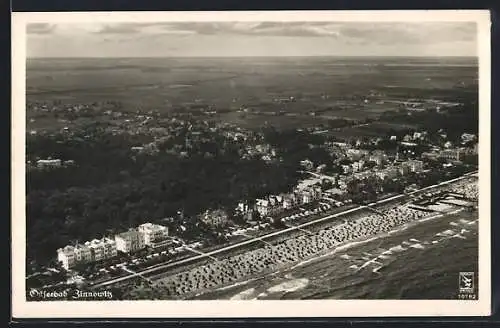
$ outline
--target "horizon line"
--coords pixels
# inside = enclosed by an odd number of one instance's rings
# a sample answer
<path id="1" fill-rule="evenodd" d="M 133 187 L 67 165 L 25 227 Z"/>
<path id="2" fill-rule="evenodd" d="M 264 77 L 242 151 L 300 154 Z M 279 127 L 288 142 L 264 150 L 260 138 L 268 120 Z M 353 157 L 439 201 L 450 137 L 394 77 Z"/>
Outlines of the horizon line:
<path id="1" fill-rule="evenodd" d="M 26 56 L 26 59 L 156 59 L 163 58 L 167 59 L 172 58 L 246 58 L 471 58 L 477 59 L 480 57 L 476 55 L 415 55 L 411 56 L 407 55 L 254 55 L 232 56 L 199 56 L 195 55 L 179 56 L 170 56 L 166 55 L 167 56 L 94 56 L 54 56 L 50 57 L 38 56 Z"/>

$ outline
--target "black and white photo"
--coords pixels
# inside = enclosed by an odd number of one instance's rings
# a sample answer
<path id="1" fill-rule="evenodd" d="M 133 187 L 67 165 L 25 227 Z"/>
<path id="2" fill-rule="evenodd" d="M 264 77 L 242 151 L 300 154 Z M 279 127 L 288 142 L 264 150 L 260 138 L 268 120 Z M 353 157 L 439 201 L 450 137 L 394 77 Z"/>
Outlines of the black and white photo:
<path id="1" fill-rule="evenodd" d="M 489 310 L 489 177 L 489 75 L 489 16 L 483 12 L 441 12 L 372 13 L 368 12 L 272 13 L 146 13 L 74 13 L 18 15 L 20 36 L 13 55 L 21 69 L 12 75 L 18 98 L 14 102 L 14 146 L 13 197 L 21 203 L 13 215 L 13 235 L 23 249 L 14 251 L 18 270 L 16 294 L 27 308 L 61 303 L 126 316 L 125 304 L 146 302 L 160 306 L 156 313 L 204 315 L 188 305 L 193 301 L 205 302 L 209 316 L 258 315 L 257 309 L 266 309 L 266 315 L 348 315 L 361 302 L 395 301 L 379 313 L 409 314 L 423 310 L 412 304 L 454 304 L 445 309 L 428 305 L 426 314 L 483 314 Z M 269 301 L 284 307 L 273 314 Z M 377 315 L 365 305 L 359 313 Z M 162 312 L 160 302 L 174 303 Z M 240 309 L 221 308 L 220 301 Z M 286 309 L 289 300 L 299 310 Z M 335 302 L 351 301 L 335 309 Z"/>

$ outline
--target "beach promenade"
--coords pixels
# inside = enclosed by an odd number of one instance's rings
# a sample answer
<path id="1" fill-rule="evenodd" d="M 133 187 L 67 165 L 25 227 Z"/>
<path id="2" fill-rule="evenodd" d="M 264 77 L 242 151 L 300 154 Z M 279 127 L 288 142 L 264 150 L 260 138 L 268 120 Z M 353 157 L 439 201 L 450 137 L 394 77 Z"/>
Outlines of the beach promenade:
<path id="1" fill-rule="evenodd" d="M 382 211 L 383 215 L 376 213 L 357 215 L 339 224 L 327 226 L 312 234 L 305 234 L 292 237 L 273 244 L 222 259 L 216 262 L 209 262 L 182 272 L 167 276 L 162 275 L 157 279 L 153 278 L 154 286 L 159 290 L 164 289 L 169 297 L 178 298 L 186 298 L 230 284 L 247 279 L 252 279 L 281 269 L 289 265 L 315 257 L 349 242 L 361 240 L 392 231 L 400 226 L 421 220 L 440 217 L 447 213 L 426 212 L 413 209 L 406 204 L 397 204 Z M 464 182 L 457 182 L 452 189 L 456 192 L 467 192 L 469 196 L 477 196 L 477 185 Z"/>
<path id="2" fill-rule="evenodd" d="M 218 249 L 175 262 L 167 263 L 142 270 L 138 273 L 150 277 L 155 280 L 154 276 L 161 277 L 161 287 L 169 289 L 170 295 L 182 295 L 197 290 L 225 284 L 259 272 L 263 270 L 272 270 L 281 264 L 294 262 L 322 251 L 336 247 L 341 243 L 390 230 L 399 225 L 418 219 L 430 214 L 396 206 L 385 212 L 384 216 L 377 214 L 365 215 L 356 220 L 347 222 L 323 229 L 318 233 L 290 238 L 273 245 L 263 242 L 294 232 L 300 232 L 310 226 L 326 223 L 338 217 L 354 215 L 366 208 L 405 199 L 404 198 L 432 189 L 454 184 L 472 176 L 477 172 L 472 172 L 461 177 L 405 194 L 401 194 L 366 205 L 361 206 L 313 220 L 308 222 L 237 243 Z M 178 268 L 212 258 L 217 255 L 225 255 L 229 257 L 223 259 L 198 266 L 187 271 L 175 274 L 170 277 L 164 277 L 170 268 Z M 102 287 L 124 282 L 137 277 L 131 274 L 96 284 L 92 287 Z M 255 245 L 256 244 L 264 246 L 235 256 L 231 256 L 231 251 Z M 199 278 L 191 279 L 190 275 L 199 276 Z M 219 277 L 210 282 L 212 279 L 202 277 Z M 304 247 L 300 245 L 308 245 L 312 247 Z M 188 282 L 192 280 L 197 282 Z"/>

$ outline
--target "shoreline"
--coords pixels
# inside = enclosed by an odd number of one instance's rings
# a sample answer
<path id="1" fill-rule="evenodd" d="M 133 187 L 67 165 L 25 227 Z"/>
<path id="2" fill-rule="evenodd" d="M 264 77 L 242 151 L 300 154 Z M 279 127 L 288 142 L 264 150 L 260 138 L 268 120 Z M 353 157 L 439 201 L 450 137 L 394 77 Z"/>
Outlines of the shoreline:
<path id="1" fill-rule="evenodd" d="M 340 219 L 341 222 L 346 223 L 346 221 L 352 220 L 351 214 L 361 212 L 370 207 L 382 208 L 398 206 L 409 197 L 416 195 L 431 189 L 449 188 L 453 185 L 462 183 L 472 179 L 477 180 L 477 170 L 452 179 L 408 193 L 405 193 L 383 198 L 373 203 L 366 205 L 362 205 L 339 212 L 335 212 L 326 216 L 322 217 L 280 230 L 268 233 L 258 237 L 231 244 L 225 247 L 215 249 L 203 255 L 198 255 L 181 260 L 177 262 L 169 262 L 145 268 L 139 272 L 153 277 L 169 275 L 168 268 L 179 268 L 174 271 L 183 270 L 180 266 L 188 265 L 188 267 L 202 265 L 196 262 L 201 259 L 207 259 L 211 256 L 219 255 L 228 256 L 232 256 L 235 249 L 245 253 L 244 247 L 248 245 L 259 244 L 261 239 L 265 239 L 271 243 L 276 239 L 281 240 L 289 239 L 290 235 L 285 234 L 291 232 L 298 233 L 301 228 L 314 229 L 321 229 L 332 224 L 333 220 Z M 96 288 L 116 284 L 122 284 L 133 277 L 128 275 L 92 284 L 92 288 Z M 336 222 L 333 224 L 341 224 Z M 257 245 L 253 246 L 262 247 Z"/>
<path id="2" fill-rule="evenodd" d="M 209 292 L 223 288 L 227 289 L 247 284 L 247 283 L 258 280 L 275 273 L 304 265 L 340 251 L 366 243 L 383 237 L 395 232 L 400 231 L 427 221 L 440 218 L 444 216 L 459 212 L 462 210 L 442 213 L 428 217 L 423 217 L 419 220 L 399 226 L 394 226 L 388 231 L 355 239 L 347 240 L 332 247 L 327 247 L 321 251 L 317 251 L 317 246 L 306 248 L 304 253 L 301 252 L 301 244 L 297 241 L 301 236 L 286 242 L 276 245 L 276 249 L 264 248 L 257 251 L 258 255 L 250 254 L 244 254 L 244 258 L 238 257 L 233 260 L 245 263 L 249 263 L 250 269 L 243 266 L 242 270 L 235 272 L 231 271 L 231 277 L 225 278 L 224 271 L 224 267 L 230 267 L 235 264 L 229 259 L 220 266 L 212 263 L 201 269 L 197 269 L 174 275 L 162 280 L 169 290 L 171 290 L 170 294 L 177 294 L 175 298 L 180 299 L 195 299 Z M 276 257 L 271 254 L 278 252 L 280 248 L 284 248 L 289 257 L 283 260 L 280 256 Z M 266 265 L 260 265 L 259 255 L 263 257 Z M 322 242 L 320 234 L 314 236 L 312 240 L 318 240 Z M 294 252 L 300 254 L 295 257 L 289 254 Z M 206 288 L 192 287 L 185 286 L 200 286 L 200 284 Z M 194 291 L 187 291 L 192 288 Z M 306 243 L 310 242 L 306 239 Z M 228 283 L 229 285 L 223 286 Z"/>
<path id="3" fill-rule="evenodd" d="M 465 210 L 452 205 L 437 213 L 422 211 L 412 208 L 408 202 L 391 205 L 380 213 L 363 214 L 359 217 L 355 216 L 334 225 L 322 226 L 311 234 L 301 234 L 239 254 L 229 254 L 223 258 L 173 274 L 167 275 L 162 274 L 158 279 L 152 279 L 152 287 L 156 289 L 162 294 L 162 289 L 165 290 L 164 296 L 168 299 L 196 299 L 207 293 L 239 286 L 261 279 L 271 274 L 297 267 L 349 248 L 405 230 L 412 226 Z M 477 199 L 477 184 L 462 180 L 448 189 L 466 194 L 468 198 Z"/>
<path id="4" fill-rule="evenodd" d="M 346 242 L 333 249 L 327 250 L 326 252 L 317 254 L 303 260 L 298 263 L 291 264 L 286 264 L 271 273 L 266 273 L 250 279 L 242 281 L 239 281 L 231 285 L 225 286 L 211 290 L 199 292 L 192 298 L 188 297 L 187 299 L 194 299 L 210 292 L 222 291 L 241 286 L 243 286 L 249 283 L 256 281 L 283 271 L 292 270 L 316 261 L 333 255 L 339 252 L 358 246 L 362 245 L 407 229 L 428 221 L 434 220 L 442 217 L 459 213 L 464 211 L 464 209 L 458 209 L 450 212 L 437 214 L 429 217 L 400 226 L 393 230 L 377 235 L 350 241 L 346 241 Z"/>

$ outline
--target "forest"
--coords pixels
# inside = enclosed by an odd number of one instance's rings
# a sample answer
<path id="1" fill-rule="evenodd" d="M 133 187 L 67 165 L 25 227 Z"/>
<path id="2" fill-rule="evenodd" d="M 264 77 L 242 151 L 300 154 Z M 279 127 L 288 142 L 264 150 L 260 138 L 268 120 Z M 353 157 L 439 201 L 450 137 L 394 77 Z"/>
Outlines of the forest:
<path id="1" fill-rule="evenodd" d="M 54 256 L 56 249 L 73 241 L 84 241 L 116 233 L 145 222 L 159 222 L 166 217 L 174 217 L 174 222 L 170 223 L 174 229 L 182 224 L 194 233 L 198 231 L 196 216 L 207 209 L 223 209 L 231 213 L 239 201 L 250 200 L 267 195 L 290 191 L 301 177 L 297 172 L 299 159 L 323 160 L 328 155 L 315 148 L 309 148 L 306 134 L 301 134 L 295 139 L 281 132 L 275 135 L 273 141 L 283 153 L 284 161 L 266 162 L 257 157 L 242 160 L 234 145 L 229 146 L 219 142 L 197 145 L 189 156 L 182 157 L 164 152 L 151 155 L 145 154 L 133 154 L 129 148 L 137 143 L 136 136 L 111 135 L 101 131 L 96 131 L 83 141 L 59 136 L 51 137 L 36 136 L 28 139 L 28 158 L 51 156 L 55 158 L 75 160 L 74 166 L 44 170 L 34 169 L 28 171 L 27 196 L 27 248 L 28 260 L 43 263 Z M 182 210 L 185 215 L 183 219 L 175 214 Z M 205 156 L 208 149 L 215 156 Z"/>

